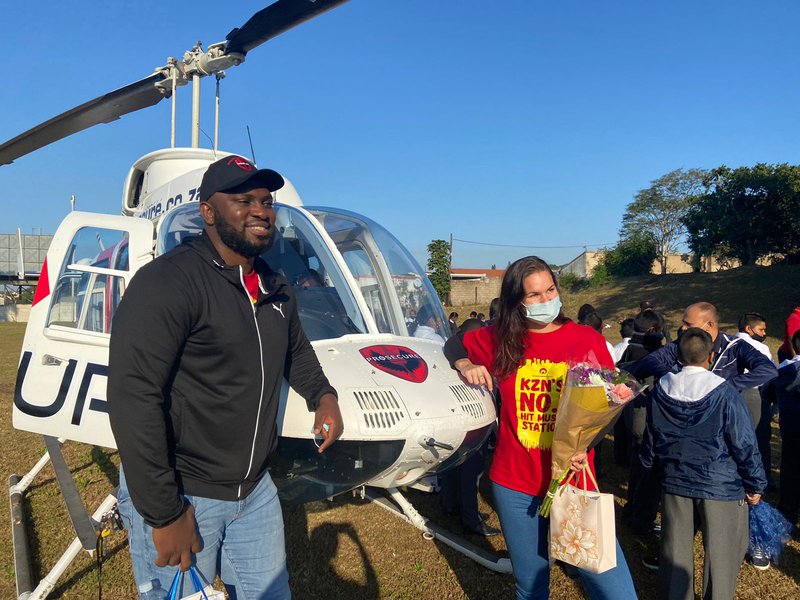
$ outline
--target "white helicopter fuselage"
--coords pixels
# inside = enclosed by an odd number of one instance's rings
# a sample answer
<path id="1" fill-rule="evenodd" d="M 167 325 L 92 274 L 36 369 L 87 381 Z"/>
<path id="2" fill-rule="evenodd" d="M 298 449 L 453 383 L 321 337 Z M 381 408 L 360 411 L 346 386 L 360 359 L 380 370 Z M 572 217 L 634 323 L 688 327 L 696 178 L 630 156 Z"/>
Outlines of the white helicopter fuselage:
<path id="1" fill-rule="evenodd" d="M 496 420 L 492 394 L 463 384 L 442 355 L 442 342 L 410 336 L 409 311 L 425 308 L 442 327 L 448 327 L 441 304 L 424 272 L 389 233 L 365 217 L 337 209 L 305 207 L 289 180 L 276 194 L 276 241 L 264 258 L 295 285 L 300 318 L 324 370 L 337 392 L 345 426 L 341 439 L 322 455 L 318 454 L 311 430 L 313 419 L 303 399 L 284 382 L 278 421 L 279 442 L 270 468 L 285 502 L 302 502 L 331 496 L 364 485 L 390 488 L 413 483 L 425 475 L 458 463 L 485 440 Z M 127 177 L 123 193 L 123 217 L 71 212 L 54 236 L 40 280 L 25 337 L 14 399 L 13 426 L 25 430 L 107 447 L 116 447 L 107 417 L 105 392 L 112 313 L 137 269 L 202 229 L 197 200 L 202 175 L 209 164 L 227 153 L 185 148 L 155 151 L 137 160 Z M 315 285 L 305 285 L 313 273 Z"/>

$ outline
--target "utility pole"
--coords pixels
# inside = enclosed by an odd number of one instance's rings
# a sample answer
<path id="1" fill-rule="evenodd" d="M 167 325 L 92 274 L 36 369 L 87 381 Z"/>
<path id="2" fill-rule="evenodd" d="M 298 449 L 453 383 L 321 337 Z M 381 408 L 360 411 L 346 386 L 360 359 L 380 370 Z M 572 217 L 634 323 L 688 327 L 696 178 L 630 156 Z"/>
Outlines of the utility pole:
<path id="1" fill-rule="evenodd" d="M 450 236 L 449 247 L 449 268 L 452 268 L 453 248 L 453 235 L 451 232 Z"/>
<path id="2" fill-rule="evenodd" d="M 453 247 L 453 233 L 450 234 L 449 249 L 448 278 L 449 276 L 451 290 L 452 292 L 452 269 Z M 451 297 L 451 292 L 448 292 L 448 296 L 446 300 L 449 305 L 452 302 Z"/>

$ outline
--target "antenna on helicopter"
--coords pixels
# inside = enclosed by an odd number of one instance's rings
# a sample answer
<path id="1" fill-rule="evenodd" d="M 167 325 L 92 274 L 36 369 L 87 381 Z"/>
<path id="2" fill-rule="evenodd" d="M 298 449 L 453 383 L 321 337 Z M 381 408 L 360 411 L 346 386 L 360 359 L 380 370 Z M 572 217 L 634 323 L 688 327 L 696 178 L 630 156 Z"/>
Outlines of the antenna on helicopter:
<path id="1" fill-rule="evenodd" d="M 255 156 L 254 150 L 251 133 L 249 125 L 247 125 L 246 128 L 250 145 L 252 160 L 253 164 L 257 164 Z"/>
<path id="2" fill-rule="evenodd" d="M 218 149 L 219 135 L 219 126 L 220 104 L 220 82 L 226 75 L 224 71 L 220 71 L 216 73 L 216 83 L 215 106 L 215 128 L 213 149 L 215 153 Z"/>

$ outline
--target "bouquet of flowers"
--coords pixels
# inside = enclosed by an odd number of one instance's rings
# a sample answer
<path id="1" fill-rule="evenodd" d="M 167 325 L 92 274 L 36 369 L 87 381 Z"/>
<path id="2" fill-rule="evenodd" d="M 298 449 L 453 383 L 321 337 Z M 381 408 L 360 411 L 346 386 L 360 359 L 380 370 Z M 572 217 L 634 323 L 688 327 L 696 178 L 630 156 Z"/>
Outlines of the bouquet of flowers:
<path id="1" fill-rule="evenodd" d="M 539 514 L 548 518 L 554 494 L 570 472 L 571 457 L 580 452 L 586 451 L 597 439 L 605 436 L 608 427 L 621 412 L 625 405 L 645 388 L 637 380 L 627 373 L 618 369 L 608 369 L 597 366 L 594 362 L 584 361 L 570 367 L 559 402 L 552 442 L 552 478 L 547 494 L 540 507 Z"/>

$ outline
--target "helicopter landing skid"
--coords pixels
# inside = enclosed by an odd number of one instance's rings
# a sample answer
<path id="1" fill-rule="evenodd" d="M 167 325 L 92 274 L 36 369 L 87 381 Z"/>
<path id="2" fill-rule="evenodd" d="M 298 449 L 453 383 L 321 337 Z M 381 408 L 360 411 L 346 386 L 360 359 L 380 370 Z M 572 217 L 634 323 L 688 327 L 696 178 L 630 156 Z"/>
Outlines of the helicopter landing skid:
<path id="1" fill-rule="evenodd" d="M 33 468 L 24 476 L 13 475 L 9 476 L 9 492 L 17 594 L 17 600 L 44 600 L 54 589 L 58 580 L 83 549 L 93 557 L 96 553 L 98 536 L 107 517 L 111 512 L 117 502 L 116 493 L 107 495 L 91 517 L 81 499 L 74 481 L 61 451 L 63 440 L 48 436 L 43 436 L 47 450 Z M 46 466 L 48 462 L 52 462 L 58 486 L 67 508 L 76 536 L 50 571 L 33 589 L 30 555 L 23 504 L 25 493 L 41 470 Z"/>
<path id="2" fill-rule="evenodd" d="M 361 496 L 410 523 L 422 532 L 425 539 L 438 539 L 438 540 L 490 570 L 500 573 L 512 573 L 510 558 L 501 558 L 485 549 L 480 547 L 434 523 L 419 513 L 397 488 L 387 488 L 386 491 L 391 500 L 379 494 L 376 488 L 363 488 Z"/>

